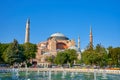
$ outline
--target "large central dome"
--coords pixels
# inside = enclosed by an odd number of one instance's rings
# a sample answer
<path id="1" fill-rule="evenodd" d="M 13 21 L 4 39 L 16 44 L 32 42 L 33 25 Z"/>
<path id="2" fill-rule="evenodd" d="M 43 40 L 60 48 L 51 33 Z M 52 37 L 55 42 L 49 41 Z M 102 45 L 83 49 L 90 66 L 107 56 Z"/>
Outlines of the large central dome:
<path id="1" fill-rule="evenodd" d="M 59 32 L 52 34 L 51 37 L 65 37 L 65 35 L 61 33 L 57 33 Z"/>
<path id="2" fill-rule="evenodd" d="M 58 40 L 68 40 L 68 38 L 63 34 L 58 32 L 53 34 L 47 39 L 49 39 L 54 38 Z"/>

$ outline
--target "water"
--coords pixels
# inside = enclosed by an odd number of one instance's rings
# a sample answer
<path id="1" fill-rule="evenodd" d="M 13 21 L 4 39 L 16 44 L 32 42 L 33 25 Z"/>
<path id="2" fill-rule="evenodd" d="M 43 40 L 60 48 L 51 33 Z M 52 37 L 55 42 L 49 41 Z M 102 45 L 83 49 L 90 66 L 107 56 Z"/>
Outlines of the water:
<path id="1" fill-rule="evenodd" d="M 105 69 L 102 74 L 102 79 L 106 80 L 107 79 L 107 75 Z"/>
<path id="2" fill-rule="evenodd" d="M 12 69 L 15 71 L 13 72 L 14 71 L 10 72 L 1 72 L 0 75 L 0 80 L 116 80 L 120 80 L 120 74 L 106 74 L 105 70 L 103 73 L 99 73 L 96 71 L 93 72 L 95 73 L 89 73 L 91 72 L 87 73 L 75 72 L 69 72 L 65 71 L 59 72 L 52 72 L 51 70 L 47 71 L 40 72 L 39 70 L 35 72 L 29 71 L 28 70 L 24 71 L 17 71 L 16 69 Z M 15 79 L 13 77 L 13 76 L 17 78 Z M 17 75 L 15 74 L 12 73 L 17 73 Z"/>
<path id="3" fill-rule="evenodd" d="M 12 79 L 14 80 L 18 79 L 19 75 L 19 73 L 18 69 L 14 69 L 14 67 L 11 72 L 12 76 Z"/>
<path id="4" fill-rule="evenodd" d="M 97 78 L 96 74 L 96 70 L 94 70 L 94 80 L 96 80 L 96 76 Z"/>
<path id="5" fill-rule="evenodd" d="M 62 74 L 62 78 L 65 78 L 66 74 L 66 71 L 63 71 Z"/>
<path id="6" fill-rule="evenodd" d="M 48 80 L 51 80 L 51 71 L 47 72 L 49 73 Z"/>

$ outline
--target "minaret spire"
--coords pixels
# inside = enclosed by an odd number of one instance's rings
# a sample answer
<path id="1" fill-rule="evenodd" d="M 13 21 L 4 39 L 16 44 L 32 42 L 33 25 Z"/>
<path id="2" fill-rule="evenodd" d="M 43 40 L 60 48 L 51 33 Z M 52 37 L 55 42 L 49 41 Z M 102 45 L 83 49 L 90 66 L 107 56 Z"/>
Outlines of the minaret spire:
<path id="1" fill-rule="evenodd" d="M 26 28 L 25 39 L 25 43 L 29 42 L 30 38 L 30 19 L 28 17 L 26 24 Z"/>
<path id="2" fill-rule="evenodd" d="M 80 36 L 78 36 L 78 49 L 77 54 L 78 52 L 78 57 L 76 57 L 80 60 L 81 59 L 81 55 L 80 44 Z"/>
<path id="3" fill-rule="evenodd" d="M 93 39 L 92 30 L 92 26 L 90 26 L 90 43 L 89 47 L 92 48 L 93 48 Z"/>

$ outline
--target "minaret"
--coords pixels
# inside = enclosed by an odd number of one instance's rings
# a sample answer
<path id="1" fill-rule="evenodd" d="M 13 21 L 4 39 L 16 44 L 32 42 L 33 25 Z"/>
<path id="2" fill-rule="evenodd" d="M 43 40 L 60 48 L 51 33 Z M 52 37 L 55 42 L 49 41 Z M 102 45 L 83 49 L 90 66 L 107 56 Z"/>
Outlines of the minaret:
<path id="1" fill-rule="evenodd" d="M 90 27 L 90 36 L 89 34 L 90 38 L 90 43 L 89 47 L 92 48 L 93 48 L 93 38 L 92 31 L 92 27 Z"/>
<path id="2" fill-rule="evenodd" d="M 80 48 L 80 37 L 78 35 L 78 51 L 80 52 L 81 51 Z"/>
<path id="3" fill-rule="evenodd" d="M 26 24 L 26 28 L 25 39 L 25 43 L 29 42 L 30 38 L 30 19 L 28 17 Z"/>
<path id="4" fill-rule="evenodd" d="M 81 60 L 81 55 L 80 44 L 80 37 L 78 35 L 78 49 L 77 54 L 78 52 L 78 58 L 77 56 L 78 60 Z"/>

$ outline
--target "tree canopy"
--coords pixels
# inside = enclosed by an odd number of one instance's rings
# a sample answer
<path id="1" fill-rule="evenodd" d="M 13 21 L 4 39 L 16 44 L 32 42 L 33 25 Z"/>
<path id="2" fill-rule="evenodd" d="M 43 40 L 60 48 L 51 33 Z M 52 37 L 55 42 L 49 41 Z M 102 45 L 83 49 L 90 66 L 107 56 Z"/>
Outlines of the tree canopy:
<path id="1" fill-rule="evenodd" d="M 23 53 L 24 53 L 25 60 L 27 60 L 35 58 L 37 49 L 37 46 L 34 44 L 30 43 L 26 43 L 24 44 L 23 45 L 23 49 L 24 49 Z"/>
<path id="2" fill-rule="evenodd" d="M 0 63 L 4 63 L 4 61 L 2 57 L 2 56 L 4 52 L 8 47 L 10 44 L 11 43 L 5 43 L 7 44 L 3 43 L 0 43 Z"/>
<path id="3" fill-rule="evenodd" d="M 106 64 L 107 62 L 107 52 L 105 48 L 100 44 L 97 44 L 95 48 L 96 49 L 89 50 L 91 49 L 86 49 L 82 54 L 82 59 L 83 63 L 84 63 L 88 65 L 97 65 L 102 66 Z"/>
<path id="4" fill-rule="evenodd" d="M 13 42 L 9 43 L 0 43 L 0 63 L 6 63 L 11 65 L 15 63 L 28 62 L 30 61 L 28 60 L 35 58 L 36 54 L 37 48 L 36 44 L 29 43 L 19 44 L 17 40 L 14 39 Z M 111 46 L 107 48 L 103 47 L 101 44 L 97 44 L 94 48 L 88 48 L 84 51 L 82 53 L 80 62 L 87 65 L 97 65 L 102 67 L 103 66 L 108 66 L 108 65 L 112 67 L 113 66 L 119 66 L 120 68 L 120 47 L 116 47 L 114 48 Z M 49 62 L 54 63 L 60 65 L 64 64 L 68 64 L 68 62 L 71 66 L 74 62 L 75 61 L 77 61 L 77 57 L 78 55 L 76 51 L 72 49 L 68 49 L 57 53 L 57 56 L 55 57 L 52 56 L 47 59 Z"/>
<path id="5" fill-rule="evenodd" d="M 16 62 L 23 62 L 21 60 L 23 59 L 21 59 L 23 54 L 21 53 L 19 45 L 17 41 L 17 40 L 14 39 L 14 40 L 4 52 L 2 56 L 3 59 L 6 63 L 13 64 Z"/>
<path id="6" fill-rule="evenodd" d="M 116 48 L 109 47 L 108 50 L 109 51 L 108 58 L 108 63 L 111 67 L 113 65 L 120 66 L 120 47 L 116 47 Z"/>
<path id="7" fill-rule="evenodd" d="M 30 59 L 35 58 L 37 49 L 37 46 L 36 45 L 31 43 L 19 44 L 17 40 L 15 38 L 12 43 L 6 44 L 4 44 L 0 43 L 0 62 L 2 63 L 6 63 L 12 65 L 15 63 L 20 63 L 26 61 L 28 61 Z"/>
<path id="8" fill-rule="evenodd" d="M 77 60 L 77 55 L 76 51 L 72 49 L 69 49 L 61 52 L 58 52 L 56 57 L 55 58 L 55 63 L 60 65 L 70 63 L 71 66 L 74 62 L 74 60 Z"/>

